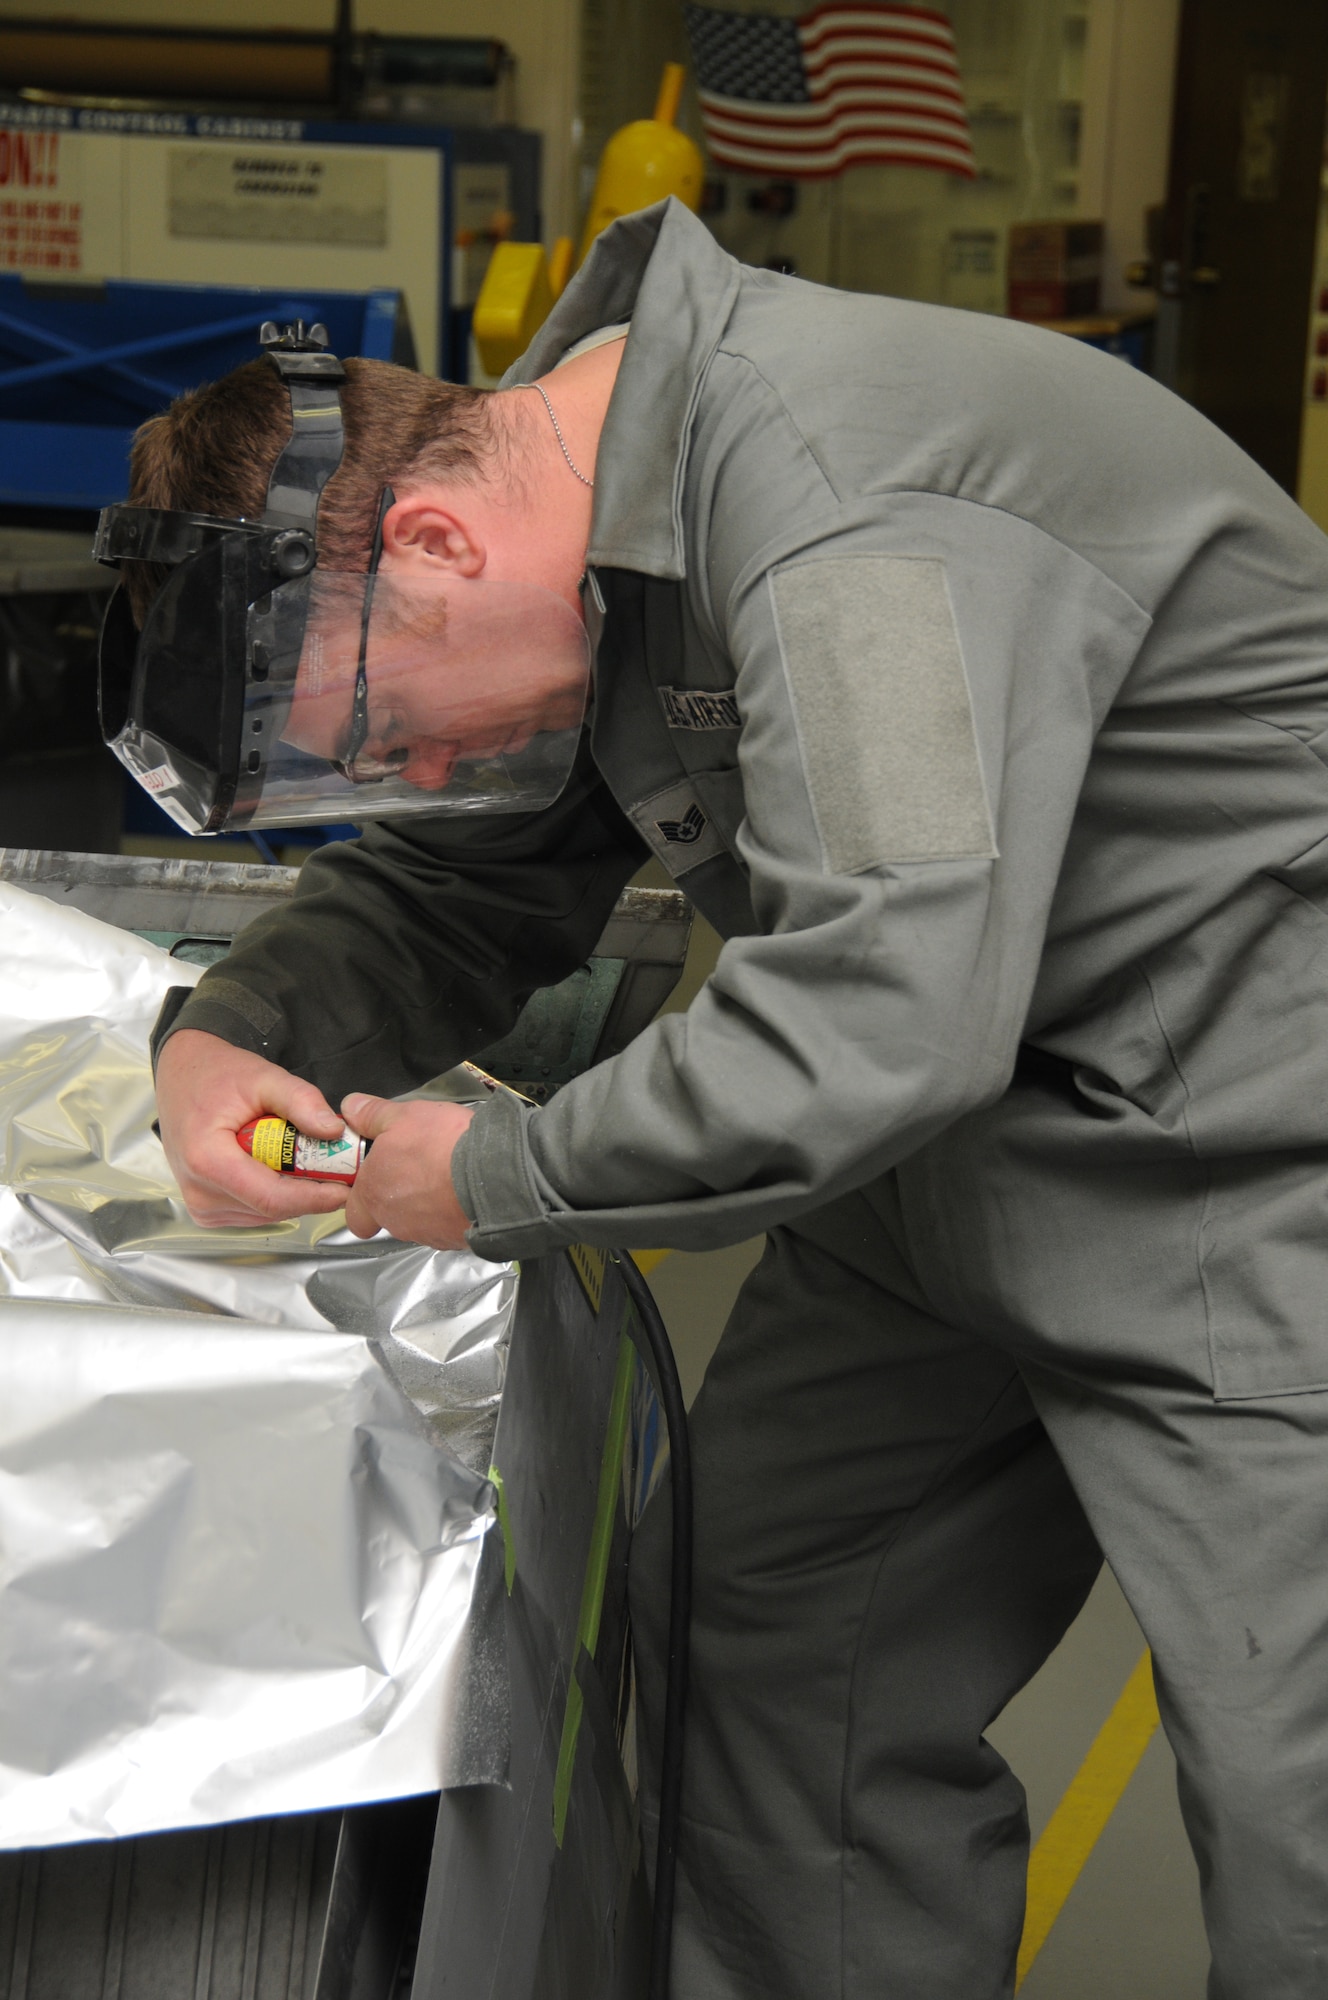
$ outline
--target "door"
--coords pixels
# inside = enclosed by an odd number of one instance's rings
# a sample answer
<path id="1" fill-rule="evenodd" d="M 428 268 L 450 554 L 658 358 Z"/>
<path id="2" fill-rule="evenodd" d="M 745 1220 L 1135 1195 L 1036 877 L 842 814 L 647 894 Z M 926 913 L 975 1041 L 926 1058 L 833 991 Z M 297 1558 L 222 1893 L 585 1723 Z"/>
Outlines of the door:
<path id="1" fill-rule="evenodd" d="M 1286 490 L 1295 492 L 1303 398 L 1303 376 L 1328 91 L 1328 4 L 1323 0 L 1183 0 L 1169 175 L 1159 278 L 1158 374 L 1242 445 Z"/>

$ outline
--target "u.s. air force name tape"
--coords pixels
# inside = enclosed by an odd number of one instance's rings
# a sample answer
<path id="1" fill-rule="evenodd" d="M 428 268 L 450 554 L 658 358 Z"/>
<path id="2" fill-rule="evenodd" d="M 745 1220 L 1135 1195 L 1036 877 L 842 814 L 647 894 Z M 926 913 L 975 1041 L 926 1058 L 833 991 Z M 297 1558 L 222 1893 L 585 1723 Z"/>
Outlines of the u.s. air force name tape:
<path id="1" fill-rule="evenodd" d="M 740 717 L 735 694 L 731 691 L 708 691 L 662 686 L 658 691 L 666 722 L 670 728 L 692 731 L 705 731 L 735 729 L 740 726 Z"/>

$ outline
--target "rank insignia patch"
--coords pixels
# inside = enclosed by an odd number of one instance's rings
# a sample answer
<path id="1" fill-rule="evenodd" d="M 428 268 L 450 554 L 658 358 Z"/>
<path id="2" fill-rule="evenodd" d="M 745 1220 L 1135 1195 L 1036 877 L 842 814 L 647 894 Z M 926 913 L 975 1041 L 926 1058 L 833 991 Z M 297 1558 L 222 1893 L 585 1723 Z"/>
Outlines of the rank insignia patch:
<path id="1" fill-rule="evenodd" d="M 672 844 L 693 845 L 699 840 L 707 824 L 706 817 L 698 804 L 693 803 L 679 820 L 666 819 L 656 820 L 656 825 L 666 841 Z"/>
<path id="2" fill-rule="evenodd" d="M 659 789 L 626 810 L 643 839 L 670 873 L 677 877 L 725 852 L 725 843 L 708 808 L 702 804 L 690 781 L 684 780 Z"/>

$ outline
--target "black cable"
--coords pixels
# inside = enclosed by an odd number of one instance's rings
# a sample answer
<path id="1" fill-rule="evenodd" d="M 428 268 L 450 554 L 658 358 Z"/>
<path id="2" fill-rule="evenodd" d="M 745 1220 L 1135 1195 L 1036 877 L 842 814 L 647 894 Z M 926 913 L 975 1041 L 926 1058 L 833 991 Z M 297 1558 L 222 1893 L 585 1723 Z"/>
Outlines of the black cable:
<path id="1" fill-rule="evenodd" d="M 689 1666 L 692 1578 L 693 1504 L 689 1436 L 681 1385 L 667 1330 L 647 1282 L 629 1253 L 609 1252 L 632 1301 L 649 1351 L 669 1439 L 672 1510 L 672 1549 L 666 1683 L 659 1786 L 659 1813 L 650 1958 L 649 2000 L 668 2000 L 682 1789 L 685 1718 Z"/>

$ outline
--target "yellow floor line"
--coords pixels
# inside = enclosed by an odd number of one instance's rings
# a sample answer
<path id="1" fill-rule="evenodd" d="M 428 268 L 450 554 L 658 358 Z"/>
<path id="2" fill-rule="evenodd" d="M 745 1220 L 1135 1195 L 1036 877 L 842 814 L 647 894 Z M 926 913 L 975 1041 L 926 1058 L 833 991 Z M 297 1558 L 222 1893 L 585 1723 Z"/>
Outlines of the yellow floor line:
<path id="1" fill-rule="evenodd" d="M 1029 1864 L 1026 1915 L 1018 1961 L 1016 1991 L 1022 1983 L 1047 1938 L 1085 1864 L 1130 1781 L 1159 1723 L 1150 1653 L 1144 1651 L 1081 1766 L 1034 1847 Z"/>

